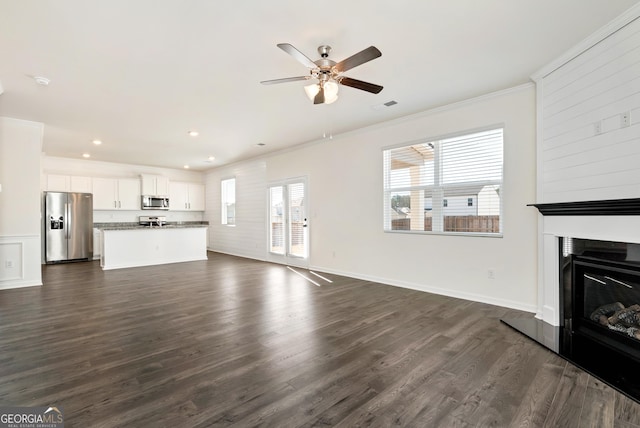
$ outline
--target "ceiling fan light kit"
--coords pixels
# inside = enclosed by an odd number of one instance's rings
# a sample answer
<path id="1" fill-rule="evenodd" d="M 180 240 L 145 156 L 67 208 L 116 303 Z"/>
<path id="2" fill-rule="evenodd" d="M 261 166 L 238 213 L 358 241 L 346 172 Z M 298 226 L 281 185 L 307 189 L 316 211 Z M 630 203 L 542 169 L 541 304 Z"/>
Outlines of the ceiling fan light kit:
<path id="1" fill-rule="evenodd" d="M 322 88 L 324 91 L 324 104 L 330 104 L 334 102 L 338 99 L 338 93 L 339 89 L 338 84 L 333 81 L 328 81 L 323 84 Z M 313 102 L 319 93 L 321 89 L 321 85 L 318 83 L 314 83 L 304 87 L 307 97 Z"/>
<path id="2" fill-rule="evenodd" d="M 384 87 L 344 76 L 341 73 L 357 66 L 363 64 L 381 56 L 381 52 L 373 46 L 365 49 L 338 63 L 333 61 L 328 58 L 331 47 L 327 45 L 321 45 L 318 49 L 321 58 L 316 61 L 312 60 L 290 44 L 286 43 L 276 45 L 309 69 L 309 75 L 263 81 L 262 84 L 272 84 L 303 80 L 315 79 L 319 82 L 304 86 L 308 98 L 316 104 L 330 104 L 336 101 L 338 97 L 339 85 L 346 86 L 376 94 L 381 91 Z"/>

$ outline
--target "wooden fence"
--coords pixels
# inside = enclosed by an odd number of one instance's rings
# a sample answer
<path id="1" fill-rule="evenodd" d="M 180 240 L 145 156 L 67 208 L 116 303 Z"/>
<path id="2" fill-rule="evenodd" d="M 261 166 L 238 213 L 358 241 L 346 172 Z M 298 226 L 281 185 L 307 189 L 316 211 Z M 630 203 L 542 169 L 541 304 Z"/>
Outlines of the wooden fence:
<path id="1" fill-rule="evenodd" d="M 468 216 L 444 216 L 444 232 L 461 232 L 484 233 L 500 233 L 500 215 L 475 216 L 472 215 Z M 410 230 L 410 218 L 396 219 L 392 220 L 392 230 Z M 432 217 L 424 217 L 424 231 L 432 231 Z"/>

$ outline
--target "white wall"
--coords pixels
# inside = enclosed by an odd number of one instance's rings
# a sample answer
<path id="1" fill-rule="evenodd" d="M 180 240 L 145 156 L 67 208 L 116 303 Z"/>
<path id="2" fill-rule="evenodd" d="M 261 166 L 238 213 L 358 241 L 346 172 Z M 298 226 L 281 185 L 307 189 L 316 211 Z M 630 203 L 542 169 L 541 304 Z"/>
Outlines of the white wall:
<path id="1" fill-rule="evenodd" d="M 255 160 L 212 171 L 207 174 L 208 204 L 205 216 L 212 224 L 219 223 L 219 189 L 221 177 L 237 176 L 238 227 L 211 228 L 210 246 L 213 250 L 266 260 L 266 191 L 268 183 L 292 177 L 307 177 L 309 185 L 310 266 L 318 270 L 532 311 L 536 309 L 536 211 L 526 206 L 535 199 L 535 92 L 531 84 L 367 128 Z M 382 147 L 486 127 L 491 125 L 504 125 L 505 151 L 504 182 L 504 238 L 383 233 Z M 243 194 L 242 182 L 251 183 L 250 194 Z M 244 202 L 253 206 L 251 210 L 240 211 Z M 494 279 L 488 277 L 488 270 L 494 271 Z"/>
<path id="2" fill-rule="evenodd" d="M 205 220 L 209 221 L 209 248 L 215 251 L 263 260 L 266 256 L 267 234 L 266 230 L 267 200 L 266 165 L 265 160 L 253 160 L 217 169 L 207 174 L 206 179 L 206 204 Z M 236 177 L 236 202 L 235 206 L 236 224 L 232 226 L 221 224 L 221 180 Z"/>
<path id="3" fill-rule="evenodd" d="M 537 202 L 543 203 L 638 198 L 640 190 L 640 67 L 638 52 L 640 48 L 640 5 L 633 8 L 545 67 L 533 76 L 537 84 L 537 103 L 538 132 L 537 151 L 538 165 Z M 560 325 L 559 256 L 558 237 L 568 237 L 612 241 L 640 243 L 640 216 L 547 216 L 539 220 L 539 291 L 537 316 L 549 324 Z M 624 123 L 621 117 L 628 114 L 628 122 Z"/>
<path id="4" fill-rule="evenodd" d="M 0 289 L 37 285 L 41 285 L 40 253 L 41 249 L 40 214 L 40 155 L 42 148 L 43 125 L 39 123 L 0 117 L 0 183 L 2 187 L 0 194 Z"/>
<path id="5" fill-rule="evenodd" d="M 537 81 L 541 95 L 542 147 L 541 202 L 560 202 L 631 198 L 638 197 L 640 189 L 640 175 L 637 168 L 640 163 L 640 145 L 638 139 L 640 124 L 640 41 L 640 22 L 637 20 L 621 28 Z"/>

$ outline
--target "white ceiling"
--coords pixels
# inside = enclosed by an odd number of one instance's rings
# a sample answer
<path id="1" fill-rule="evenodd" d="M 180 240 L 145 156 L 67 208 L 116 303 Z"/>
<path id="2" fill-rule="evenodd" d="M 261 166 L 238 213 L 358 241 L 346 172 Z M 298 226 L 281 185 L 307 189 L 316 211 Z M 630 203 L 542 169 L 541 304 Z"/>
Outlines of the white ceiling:
<path id="1" fill-rule="evenodd" d="M 527 82 L 529 76 L 638 2 L 634 0 L 380 0 L 335 2 L 238 0 L 0 0 L 0 80 L 5 92 L 0 97 L 0 115 L 45 123 L 44 151 L 47 155 L 77 158 L 88 152 L 93 160 L 178 168 L 188 163 L 194 170 L 202 170 L 377 123 Z M 315 61 L 319 44 L 332 45 L 331 58 L 337 62 L 373 44 L 383 56 L 346 72 L 347 76 L 385 86 L 379 95 L 341 86 L 338 102 L 330 105 L 314 105 L 304 96 L 304 81 L 262 86 L 260 80 L 306 75 L 307 69 L 275 45 L 289 42 Z M 39 86 L 30 76 L 45 76 L 52 82 L 47 86 Z M 383 109 L 373 108 L 394 99 L 399 104 Z M 197 138 L 187 136 L 189 129 L 201 132 Z M 90 142 L 97 138 L 104 142 L 100 147 Z"/>

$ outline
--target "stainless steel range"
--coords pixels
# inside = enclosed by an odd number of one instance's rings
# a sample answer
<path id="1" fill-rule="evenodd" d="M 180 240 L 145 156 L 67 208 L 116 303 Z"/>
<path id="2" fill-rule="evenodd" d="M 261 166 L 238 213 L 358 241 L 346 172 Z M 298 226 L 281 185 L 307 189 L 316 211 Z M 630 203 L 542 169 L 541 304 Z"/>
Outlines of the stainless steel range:
<path id="1" fill-rule="evenodd" d="M 158 227 L 165 226 L 166 224 L 166 216 L 140 216 L 139 219 L 139 224 L 142 226 L 154 227 Z"/>

